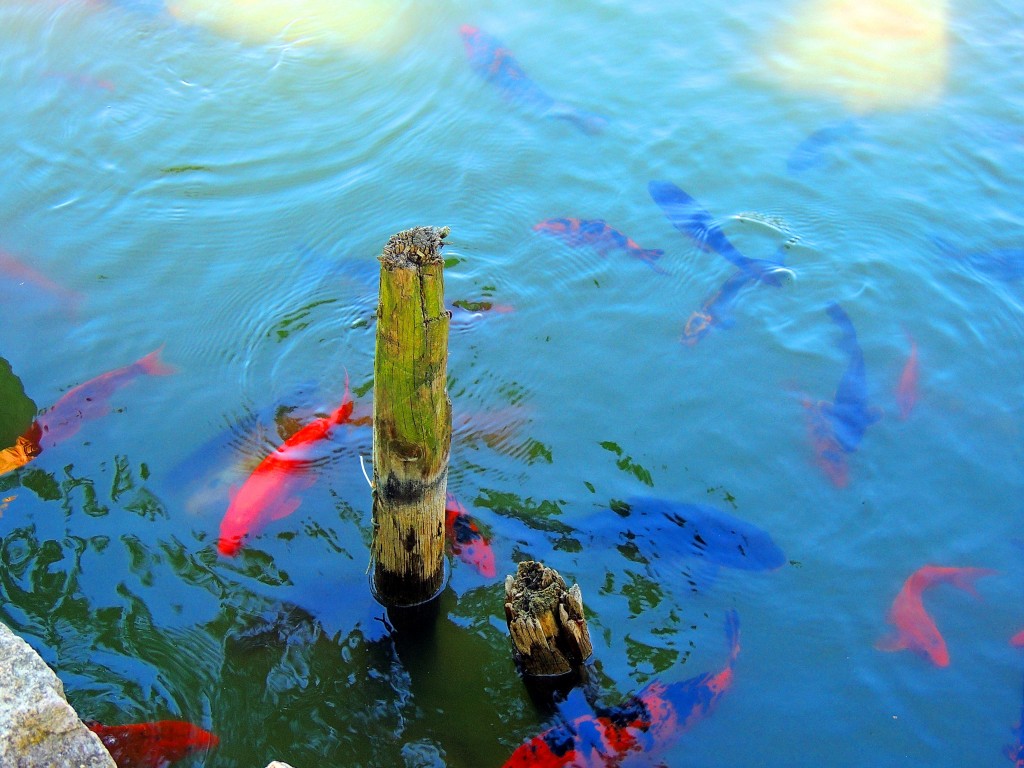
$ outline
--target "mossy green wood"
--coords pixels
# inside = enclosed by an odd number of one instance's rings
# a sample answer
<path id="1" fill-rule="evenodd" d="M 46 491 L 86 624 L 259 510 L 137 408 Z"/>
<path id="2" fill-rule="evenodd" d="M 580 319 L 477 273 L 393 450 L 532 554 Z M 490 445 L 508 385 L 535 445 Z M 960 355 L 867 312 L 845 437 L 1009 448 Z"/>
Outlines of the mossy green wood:
<path id="1" fill-rule="evenodd" d="M 443 258 L 439 255 L 449 228 L 418 227 L 392 236 L 380 257 L 381 264 L 374 374 L 373 437 L 373 589 L 378 600 L 386 605 L 403 606 L 419 604 L 437 595 L 444 586 L 445 500 L 451 437 L 451 406 L 446 387 L 450 314 L 444 304 Z"/>

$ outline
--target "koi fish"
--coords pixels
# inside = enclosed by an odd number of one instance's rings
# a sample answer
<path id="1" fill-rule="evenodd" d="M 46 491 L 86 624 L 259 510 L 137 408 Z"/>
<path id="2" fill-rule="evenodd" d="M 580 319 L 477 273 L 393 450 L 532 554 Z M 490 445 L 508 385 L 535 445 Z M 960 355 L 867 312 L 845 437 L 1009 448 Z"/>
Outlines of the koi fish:
<path id="1" fill-rule="evenodd" d="M 752 259 L 741 254 L 713 219 L 710 213 L 701 207 L 689 194 L 670 182 L 651 181 L 648 186 L 650 195 L 674 227 L 705 252 L 716 252 L 736 267 L 737 271 L 728 277 L 718 290 L 706 299 L 699 308 L 692 313 L 685 324 L 681 340 L 684 344 L 694 345 L 713 327 L 729 328 L 732 323 L 729 313 L 742 290 L 751 285 L 762 283 L 778 287 L 782 285 L 786 277 L 795 275 L 779 261 Z"/>
<path id="2" fill-rule="evenodd" d="M 987 274 L 1003 282 L 1013 282 L 1024 278 L 1024 248 L 1014 248 L 996 249 L 985 251 L 965 251 L 938 237 L 932 237 L 933 242 L 936 246 L 945 256 L 963 261 L 974 269 Z"/>
<path id="3" fill-rule="evenodd" d="M 85 421 L 101 417 L 110 411 L 110 399 L 115 391 L 135 380 L 139 375 L 169 375 L 175 373 L 176 369 L 162 362 L 159 358 L 162 346 L 149 354 L 126 366 L 106 372 L 68 391 L 50 408 L 38 416 L 24 436 L 25 440 L 37 449 L 36 453 L 56 445 L 77 433 Z"/>
<path id="4" fill-rule="evenodd" d="M 973 583 L 978 578 L 996 573 L 992 570 L 980 568 L 961 568 L 926 565 L 920 568 L 909 576 L 892 604 L 887 620 L 896 627 L 896 633 L 880 639 L 876 644 L 877 649 L 885 651 L 911 650 L 931 660 L 937 667 L 949 666 L 950 658 L 945 642 L 934 622 L 924 608 L 922 594 L 925 589 L 940 583 L 948 583 L 977 596 Z"/>
<path id="5" fill-rule="evenodd" d="M 730 276 L 715 293 L 708 297 L 697 310 L 692 313 L 685 324 L 681 339 L 682 343 L 691 346 L 696 344 L 713 327 L 729 328 L 733 323 L 730 313 L 732 306 L 742 289 L 750 284 L 750 278 L 740 270 Z"/>
<path id="6" fill-rule="evenodd" d="M 84 721 L 85 725 L 98 736 L 119 768 L 166 768 L 172 763 L 201 752 L 207 752 L 217 746 L 219 739 L 216 735 L 188 722 L 173 720 L 165 720 L 154 722 L 109 726 L 93 721 Z"/>
<path id="7" fill-rule="evenodd" d="M 192 450 L 166 473 L 164 482 L 167 492 L 180 500 L 179 505 L 191 514 L 198 514 L 215 509 L 224 510 L 230 502 L 231 490 L 240 486 L 266 456 L 266 445 L 273 435 L 276 442 L 285 440 L 301 429 L 309 415 L 298 417 L 300 409 L 292 405 L 297 402 L 308 402 L 317 388 L 314 382 L 306 382 L 282 397 L 257 410 L 246 409 L 240 414 L 224 414 L 228 428 L 219 432 Z"/>
<path id="8" fill-rule="evenodd" d="M 846 455 L 857 450 L 868 427 L 880 419 L 882 413 L 876 408 L 868 405 L 865 365 L 862 351 L 857 339 L 855 328 L 845 311 L 833 301 L 826 308 L 827 313 L 843 334 L 836 346 L 849 357 L 846 370 L 841 378 L 832 401 L 821 401 L 815 404 L 805 401 L 804 405 L 808 414 L 808 433 L 821 467 L 837 487 L 844 487 L 848 481 Z"/>
<path id="9" fill-rule="evenodd" d="M 585 528 L 592 536 L 608 542 L 624 539 L 637 545 L 642 553 L 651 552 L 659 555 L 669 552 L 685 558 L 698 559 L 711 568 L 723 567 L 751 571 L 775 570 L 786 562 L 784 554 L 767 532 L 742 519 L 709 505 L 686 503 L 654 497 L 633 497 L 613 507 L 613 515 L 606 510 L 586 523 Z"/>
<path id="10" fill-rule="evenodd" d="M 1016 768 L 1024 768 L 1024 705 L 1022 705 L 1020 719 L 1017 725 L 1013 730 L 1016 737 L 1015 743 L 1005 746 L 1004 753 L 1009 760 L 1013 762 Z"/>
<path id="11" fill-rule="evenodd" d="M 116 87 L 112 81 L 107 79 L 93 77 L 87 74 L 53 71 L 45 71 L 42 76 L 62 81 L 77 87 L 93 89 L 99 89 L 111 92 L 115 91 Z"/>
<path id="12" fill-rule="evenodd" d="M 496 87 L 507 100 L 536 115 L 568 120 L 586 133 L 593 134 L 602 131 L 607 119 L 555 100 L 526 75 L 520 64 L 500 41 L 476 27 L 467 24 L 461 26 L 460 31 L 471 68 L 482 78 Z"/>
<path id="13" fill-rule="evenodd" d="M 916 403 L 918 398 L 919 367 L 917 342 L 908 334 L 910 348 L 907 359 L 901 374 L 896 391 L 896 398 L 901 420 L 908 418 Z"/>
<path id="14" fill-rule="evenodd" d="M 1024 705 L 1022 708 L 1019 721 L 1013 731 L 1016 737 L 1015 743 L 1005 746 L 1004 753 L 1007 758 L 1012 761 L 1017 768 L 1024 768 Z M 1013 636 L 1010 640 L 1010 644 L 1016 647 L 1024 647 L 1024 628 Z"/>
<path id="15" fill-rule="evenodd" d="M 600 219 L 588 220 L 573 218 L 553 218 L 542 221 L 533 227 L 534 231 L 542 232 L 557 237 L 573 247 L 588 246 L 594 248 L 600 255 L 607 256 L 610 251 L 623 251 L 630 256 L 648 264 L 651 268 L 660 273 L 665 273 L 655 262 L 665 252 L 660 249 L 644 249 L 633 240 Z"/>
<path id="16" fill-rule="evenodd" d="M 315 479 L 313 451 L 317 446 L 330 438 L 334 427 L 350 420 L 354 405 L 349 395 L 347 380 L 341 405 L 331 415 L 314 420 L 292 435 L 256 467 L 239 490 L 233 495 L 220 527 L 218 550 L 223 556 L 234 556 L 240 549 L 244 538 L 262 529 L 268 522 L 286 517 L 295 511 L 301 503 L 301 492 L 312 485 Z"/>
<path id="17" fill-rule="evenodd" d="M 15 445 L 0 450 L 0 476 L 26 465 L 38 456 L 41 450 L 37 442 L 23 434 L 16 438 Z"/>
<path id="18" fill-rule="evenodd" d="M 710 214 L 692 197 L 678 186 L 666 181 L 651 181 L 648 185 L 649 194 L 673 226 L 704 252 L 716 252 L 735 266 L 753 282 L 760 282 L 777 287 L 784 283 L 784 278 L 792 277 L 794 273 L 780 262 L 746 257 L 734 246 Z"/>
<path id="19" fill-rule="evenodd" d="M 791 175 L 824 165 L 828 151 L 836 145 L 857 137 L 860 132 L 860 126 L 857 120 L 847 118 L 837 123 L 826 126 L 813 132 L 796 146 L 787 161 L 787 170 Z"/>
<path id="20" fill-rule="evenodd" d="M 618 766 L 633 756 L 662 749 L 710 713 L 722 695 L 732 685 L 734 664 L 739 654 L 739 620 L 735 611 L 729 611 L 726 620 L 726 635 L 730 650 L 727 662 L 721 670 L 674 683 L 653 682 L 619 706 L 597 710 L 550 728 L 519 746 L 504 764 L 504 768 L 598 768 L 602 766 Z"/>
<path id="21" fill-rule="evenodd" d="M 11 253 L 0 250 L 0 272 L 9 283 L 13 283 L 18 286 L 25 285 L 31 286 L 38 292 L 46 295 L 64 307 L 70 312 L 75 312 L 82 301 L 82 295 L 61 285 L 18 259 Z"/>
<path id="22" fill-rule="evenodd" d="M 489 541 L 483 534 L 473 518 L 453 494 L 447 493 L 445 532 L 453 553 L 466 563 L 472 566 L 482 575 L 493 579 L 496 575 L 495 555 Z"/>

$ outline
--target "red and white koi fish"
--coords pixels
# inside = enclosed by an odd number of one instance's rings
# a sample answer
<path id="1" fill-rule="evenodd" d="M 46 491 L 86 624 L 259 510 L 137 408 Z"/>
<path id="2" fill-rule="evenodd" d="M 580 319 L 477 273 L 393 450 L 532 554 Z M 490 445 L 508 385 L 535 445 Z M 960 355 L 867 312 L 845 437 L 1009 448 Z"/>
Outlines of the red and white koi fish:
<path id="1" fill-rule="evenodd" d="M 126 366 L 106 372 L 68 391 L 54 405 L 39 416 L 25 433 L 24 438 L 38 447 L 39 451 L 52 447 L 78 432 L 83 422 L 106 415 L 110 410 L 110 399 L 114 392 L 142 375 L 171 375 L 177 370 L 159 360 L 162 346 L 149 354 Z"/>
<path id="2" fill-rule="evenodd" d="M 909 416 L 917 401 L 918 395 L 919 369 L 917 342 L 908 334 L 908 339 L 910 347 L 907 359 L 901 374 L 896 391 L 896 398 L 901 419 L 905 419 Z"/>
<path id="3" fill-rule="evenodd" d="M 739 653 L 739 620 L 734 610 L 727 614 L 726 631 L 730 652 L 726 665 L 717 673 L 708 673 L 676 683 L 653 682 L 619 706 L 584 715 L 549 729 L 521 745 L 504 764 L 503 768 L 592 768 L 619 766 L 635 755 L 652 752 L 662 748 L 709 714 L 720 697 L 732 685 L 733 666 Z"/>
<path id="4" fill-rule="evenodd" d="M 152 722 L 112 726 L 103 725 L 94 721 L 84 721 L 86 726 L 98 736 L 119 768 L 166 768 L 172 763 L 201 752 L 207 752 L 218 745 L 219 740 L 216 735 L 188 722 L 173 720 L 164 720 Z"/>
<path id="5" fill-rule="evenodd" d="M 482 575 L 493 579 L 496 575 L 496 565 L 495 556 L 488 539 L 484 536 L 476 522 L 454 495 L 448 492 L 446 504 L 446 517 L 445 530 L 452 552 L 464 562 L 472 566 Z"/>
<path id="6" fill-rule="evenodd" d="M 330 415 L 311 422 L 295 433 L 259 464 L 238 491 L 234 493 L 220 527 L 218 550 L 222 555 L 232 556 L 238 553 L 245 537 L 261 530 L 268 522 L 286 517 L 296 510 L 301 503 L 301 492 L 313 484 L 315 477 L 313 472 L 314 458 L 312 454 L 317 446 L 330 438 L 334 427 L 347 422 L 351 417 L 354 405 L 349 395 L 347 380 L 341 405 Z"/>
<path id="7" fill-rule="evenodd" d="M 621 251 L 647 264 L 657 272 L 664 274 L 664 270 L 655 261 L 665 253 L 660 249 L 645 249 L 621 232 L 600 219 L 590 220 L 575 218 L 551 218 L 536 224 L 533 230 L 557 237 L 573 247 L 590 246 L 602 256 L 607 256 L 610 251 Z"/>
<path id="8" fill-rule="evenodd" d="M 887 620 L 896 627 L 896 633 L 879 640 L 875 645 L 879 650 L 894 651 L 909 649 L 931 660 L 936 666 L 945 667 L 949 665 L 950 657 L 944 640 L 934 622 L 923 606 L 922 592 L 935 584 L 948 583 L 977 596 L 973 583 L 978 578 L 996 573 L 992 570 L 980 568 L 962 568 L 927 565 L 920 568 L 909 576 L 892 604 Z"/>

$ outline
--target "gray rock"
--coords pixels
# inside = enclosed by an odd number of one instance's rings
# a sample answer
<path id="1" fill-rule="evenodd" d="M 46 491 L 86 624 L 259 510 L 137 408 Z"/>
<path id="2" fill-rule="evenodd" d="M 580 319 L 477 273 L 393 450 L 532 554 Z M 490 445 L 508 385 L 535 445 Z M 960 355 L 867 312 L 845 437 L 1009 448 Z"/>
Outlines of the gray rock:
<path id="1" fill-rule="evenodd" d="M 114 761 L 97 736 L 86 728 L 65 698 L 62 684 L 55 674 L 28 644 L 0 622 L 0 765 L 4 768 L 116 768 Z"/>

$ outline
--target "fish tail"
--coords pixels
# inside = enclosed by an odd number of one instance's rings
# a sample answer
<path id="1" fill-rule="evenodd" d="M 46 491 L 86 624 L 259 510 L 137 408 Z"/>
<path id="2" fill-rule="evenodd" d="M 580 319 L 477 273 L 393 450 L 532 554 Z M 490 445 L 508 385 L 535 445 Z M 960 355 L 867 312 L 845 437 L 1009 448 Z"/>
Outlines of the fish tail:
<path id="1" fill-rule="evenodd" d="M 354 402 L 350 396 L 349 381 L 349 376 L 346 368 L 345 379 L 345 390 L 343 396 L 341 405 L 331 414 L 330 419 L 333 424 L 342 424 L 347 422 L 351 416 L 354 408 Z"/>
<path id="2" fill-rule="evenodd" d="M 633 253 L 637 258 L 646 263 L 656 272 L 660 274 L 667 274 L 666 270 L 659 266 L 656 262 L 664 253 L 664 249 L 638 249 Z"/>
<path id="3" fill-rule="evenodd" d="M 839 328 L 843 335 L 843 338 L 838 346 L 844 352 L 849 355 L 859 354 L 859 349 L 855 329 L 851 320 L 843 308 L 837 302 L 830 302 L 826 308 L 827 313 L 832 320 Z"/>
<path id="4" fill-rule="evenodd" d="M 151 375 L 170 375 L 176 373 L 178 369 L 163 362 L 159 357 L 165 345 L 161 345 L 157 349 L 140 359 L 137 363 L 141 368 L 144 373 Z"/>
<path id="5" fill-rule="evenodd" d="M 575 125 L 586 134 L 593 135 L 601 133 L 607 125 L 608 120 L 604 116 L 567 105 L 559 104 L 554 107 L 550 113 L 552 117 L 569 121 Z"/>

